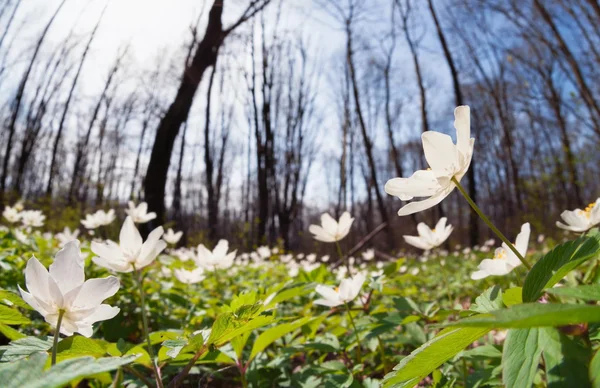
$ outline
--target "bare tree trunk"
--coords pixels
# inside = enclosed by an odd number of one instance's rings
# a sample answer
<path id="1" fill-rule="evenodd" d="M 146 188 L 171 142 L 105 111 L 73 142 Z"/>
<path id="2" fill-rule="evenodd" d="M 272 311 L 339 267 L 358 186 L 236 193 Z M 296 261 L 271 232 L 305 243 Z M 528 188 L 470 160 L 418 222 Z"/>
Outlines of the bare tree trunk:
<path id="1" fill-rule="evenodd" d="M 186 138 L 186 134 L 188 126 L 188 123 L 186 122 L 183 130 L 181 139 L 179 157 L 179 161 L 178 165 L 173 198 L 173 215 L 175 220 L 180 224 L 183 218 L 182 203 L 182 171 L 184 163 L 184 158 Z"/>
<path id="2" fill-rule="evenodd" d="M 212 241 L 216 240 L 218 227 L 218 202 L 216 201 L 214 175 L 214 162 L 211 150 L 210 128 L 211 124 L 210 118 L 211 112 L 211 101 L 212 91 L 216 69 L 216 62 L 208 82 L 207 99 L 205 114 L 204 143 L 205 174 L 207 195 L 208 219 L 209 239 Z"/>
<path id="3" fill-rule="evenodd" d="M 590 111 L 590 118 L 596 123 L 595 128 L 598 128 L 598 119 L 600 116 L 600 106 L 594 97 L 594 96 L 576 59 L 562 36 L 551 15 L 541 2 L 540 0 L 534 0 L 534 5 L 551 31 L 558 44 L 559 49 L 565 58 L 573 73 L 581 95 Z"/>
<path id="4" fill-rule="evenodd" d="M 164 201 L 167 178 L 174 142 L 179 132 L 181 125 L 186 121 L 200 82 L 206 69 L 215 64 L 219 49 L 227 35 L 264 8 L 271 0 L 264 0 L 252 1 L 240 18 L 230 28 L 223 30 L 222 17 L 225 0 L 213 0 L 204 37 L 198 44 L 196 51 L 190 65 L 186 67 L 175 98 L 162 119 L 158 127 L 144 182 L 145 199 L 148 203 L 149 209 L 157 213 L 156 223 L 160 224 L 164 221 L 165 207 Z"/>
<path id="5" fill-rule="evenodd" d="M 439 21 L 433 4 L 433 0 L 428 0 L 428 4 L 430 12 L 435 24 L 438 37 L 444 53 L 445 58 L 449 66 L 452 79 L 455 98 L 455 105 L 458 106 L 464 105 L 463 96 L 457 70 L 450 50 L 445 37 L 443 30 Z M 479 241 L 479 228 L 478 226 L 479 216 L 470 208 L 469 217 L 469 233 L 470 245 L 473 246 L 477 245 Z M 477 188 L 475 170 L 475 164 L 473 159 L 467 174 L 469 181 L 469 194 L 474 201 L 477 201 Z"/>
<path id="6" fill-rule="evenodd" d="M 12 112 L 8 129 L 8 137 L 5 150 L 3 163 L 2 174 L 0 181 L 0 205 L 3 203 L 5 191 L 6 191 L 6 182 L 8 175 L 8 170 L 12 147 L 12 141 L 14 136 L 16 124 L 24 95 L 24 92 L 31 72 L 35 63 L 41 47 L 44 41 L 48 31 L 52 25 L 56 17 L 63 6 L 66 2 L 66 0 L 62 0 L 49 20 L 37 41 L 32 57 L 24 74 L 20 82 L 12 108 Z"/>
<path id="7" fill-rule="evenodd" d="M 13 21 L 16 13 L 21 3 L 21 0 L 17 0 L 10 16 L 6 24 L 4 31 L 1 36 L 0 39 L 0 48 L 3 45 L 5 38 L 9 31 Z"/>
<path id="8" fill-rule="evenodd" d="M 388 223 L 388 216 L 383 198 L 380 191 L 379 182 L 377 178 L 377 170 L 373 156 L 371 140 L 367 132 L 366 124 L 364 120 L 359 94 L 357 77 L 354 65 L 353 54 L 351 19 L 346 21 L 347 59 L 355 104 L 357 116 L 363 139 L 366 155 L 370 170 L 370 174 L 382 223 Z M 393 247 L 394 240 L 391 228 L 387 228 L 387 234 L 388 240 L 387 242 L 389 247 Z"/>
<path id="9" fill-rule="evenodd" d="M 90 48 L 108 5 L 107 2 L 88 40 L 80 61 L 79 65 L 71 86 L 67 99 L 64 104 L 64 109 L 59 124 L 52 151 L 49 177 L 46 189 L 46 194 L 48 198 L 52 197 L 54 178 L 56 171 L 55 162 L 56 164 L 56 157 L 64 128 L 65 122 L 74 93 L 79 78 L 88 53 Z"/>

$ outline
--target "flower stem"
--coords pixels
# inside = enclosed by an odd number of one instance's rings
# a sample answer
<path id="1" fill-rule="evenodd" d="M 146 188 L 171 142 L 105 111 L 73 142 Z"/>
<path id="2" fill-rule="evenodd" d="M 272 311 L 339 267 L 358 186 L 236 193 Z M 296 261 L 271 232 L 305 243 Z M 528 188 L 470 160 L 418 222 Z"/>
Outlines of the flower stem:
<path id="1" fill-rule="evenodd" d="M 156 382 L 158 388 L 163 388 L 163 386 L 159 371 L 156 362 L 150 338 L 149 327 L 147 317 L 146 307 L 145 300 L 145 294 L 143 288 L 143 279 L 141 270 L 135 270 L 134 266 L 134 270 L 137 274 L 137 281 L 139 289 L 141 302 L 142 318 L 143 328 L 148 348 L 148 353 L 151 360 Z"/>
<path id="2" fill-rule="evenodd" d="M 352 318 L 351 310 L 348 304 L 346 302 L 345 304 L 348 314 L 349 320 L 354 331 L 356 339 L 356 347 L 357 357 L 358 363 L 362 364 L 362 357 L 361 353 L 360 344 L 359 334 L 356 328 L 353 317 Z"/>
<path id="3" fill-rule="evenodd" d="M 52 366 L 56 364 L 57 350 L 58 341 L 60 336 L 60 329 L 62 321 L 65 311 L 61 309 L 59 312 L 58 318 L 54 335 L 52 352 L 51 363 Z"/>
<path id="4" fill-rule="evenodd" d="M 455 177 L 453 177 L 452 182 L 456 185 L 458 189 L 473 209 L 479 216 L 492 230 L 509 248 L 516 256 L 527 269 L 531 270 L 531 265 L 525 261 L 524 257 L 520 254 L 513 244 L 502 234 L 482 211 L 471 198 Z"/>
<path id="5" fill-rule="evenodd" d="M 346 267 L 348 274 L 348 276 L 352 278 L 352 274 L 348 260 L 344 255 L 340 246 L 339 241 L 336 240 L 336 245 L 338 254 L 340 259 L 344 264 Z"/>
<path id="6" fill-rule="evenodd" d="M 214 273 L 214 274 L 216 285 L 217 292 L 220 292 L 220 280 L 218 275 L 217 268 L 216 266 L 213 267 Z"/>

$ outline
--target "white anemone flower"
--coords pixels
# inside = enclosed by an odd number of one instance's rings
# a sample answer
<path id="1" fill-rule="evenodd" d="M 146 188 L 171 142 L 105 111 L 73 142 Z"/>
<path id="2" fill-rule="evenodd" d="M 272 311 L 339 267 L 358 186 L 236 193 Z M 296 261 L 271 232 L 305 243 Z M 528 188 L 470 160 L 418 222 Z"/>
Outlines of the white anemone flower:
<path id="1" fill-rule="evenodd" d="M 69 227 L 65 227 L 62 232 L 56 234 L 55 237 L 59 242 L 60 247 L 64 246 L 69 242 L 73 241 L 78 239 L 79 234 L 79 230 L 75 229 L 74 231 L 71 231 Z"/>
<path id="2" fill-rule="evenodd" d="M 193 284 L 198 283 L 205 279 L 204 268 L 198 267 L 190 271 L 183 269 L 175 269 L 173 272 L 175 277 L 182 283 L 189 284 Z"/>
<path id="3" fill-rule="evenodd" d="M 430 229 L 426 224 L 422 222 L 417 225 L 418 236 L 411 236 L 405 235 L 403 237 L 407 243 L 421 249 L 427 251 L 439 246 L 445 242 L 453 231 L 453 227 L 450 225 L 446 225 L 447 219 L 448 218 L 444 217 L 439 220 L 434 229 Z"/>
<path id="4" fill-rule="evenodd" d="M 315 291 L 323 297 L 312 302 L 315 304 L 333 307 L 348 303 L 355 299 L 358 295 L 366 279 L 365 274 L 360 273 L 350 279 L 346 278 L 341 281 L 339 287 L 333 288 L 328 286 L 320 285 L 316 287 Z"/>
<path id="5" fill-rule="evenodd" d="M 130 272 L 134 270 L 138 270 L 152 263 L 156 258 L 166 247 L 166 242 L 161 239 L 163 232 L 163 228 L 159 227 L 153 230 L 148 236 L 147 240 L 144 242 L 132 219 L 128 215 L 121 229 L 119 239 L 119 244 L 109 240 L 104 243 L 92 242 L 91 247 L 92 252 L 98 256 L 93 258 L 93 262 L 100 266 L 119 272 Z"/>
<path id="6" fill-rule="evenodd" d="M 5 219 L 10 223 L 14 223 L 18 222 L 21 218 L 21 215 L 19 210 L 15 207 L 5 206 L 5 207 L 2 214 Z"/>
<path id="7" fill-rule="evenodd" d="M 87 214 L 85 219 L 81 221 L 85 228 L 90 229 L 95 229 L 101 226 L 105 226 L 111 224 L 116 218 L 114 209 L 110 209 L 110 210 L 106 212 L 103 210 L 99 210 L 92 214 Z"/>
<path id="8" fill-rule="evenodd" d="M 212 252 L 201 243 L 198 247 L 197 264 L 205 268 L 216 269 L 226 269 L 232 266 L 235 258 L 237 250 L 228 253 L 229 247 L 228 240 L 220 239 Z"/>
<path id="9" fill-rule="evenodd" d="M 349 212 L 345 212 L 340 216 L 339 222 L 337 221 L 327 213 L 324 213 L 321 217 L 321 225 L 310 225 L 309 230 L 314 236 L 315 239 L 323 242 L 337 242 L 344 238 L 349 232 L 354 220 L 351 216 Z"/>
<path id="10" fill-rule="evenodd" d="M 23 226 L 28 228 L 33 227 L 40 227 L 44 225 L 45 217 L 41 211 L 37 210 L 25 210 L 20 213 L 20 219 Z"/>
<path id="11" fill-rule="evenodd" d="M 504 242 L 501 247 L 496 249 L 493 259 L 485 259 L 478 265 L 478 271 L 471 274 L 471 279 L 476 280 L 482 279 L 488 276 L 501 276 L 510 273 L 513 269 L 522 264 L 518 257 L 514 253 Z M 522 225 L 520 233 L 518 234 L 514 245 L 517 251 L 524 257 L 526 254 L 528 247 L 530 235 L 530 223 L 526 223 Z"/>
<path id="12" fill-rule="evenodd" d="M 556 222 L 557 226 L 563 229 L 575 232 L 584 232 L 590 229 L 600 223 L 600 197 L 594 203 L 590 203 L 584 210 L 578 209 L 571 211 L 565 211 L 561 213 L 561 218 L 567 223 Z"/>
<path id="13" fill-rule="evenodd" d="M 56 327 L 60 313 L 63 314 L 60 327 L 60 333 L 69 336 L 76 332 L 86 337 L 90 337 L 93 332 L 92 325 L 96 322 L 111 319 L 119 313 L 120 309 L 101 302 L 117 293 L 120 286 L 119 280 L 113 276 L 85 280 L 84 263 L 79 246 L 79 241 L 75 240 L 66 244 L 64 248 L 57 253 L 54 262 L 49 266 L 49 271 L 33 256 L 27 263 L 25 274 L 27 292 L 19 288 L 22 298 L 32 307 L 41 314 L 50 325 Z"/>
<path id="14" fill-rule="evenodd" d="M 137 207 L 133 201 L 128 201 L 128 209 L 125 210 L 126 214 L 127 214 L 133 219 L 134 223 L 146 223 L 156 218 L 157 216 L 155 212 L 148 212 L 148 206 L 146 202 L 141 202 Z"/>
<path id="15" fill-rule="evenodd" d="M 265 259 L 270 258 L 271 254 L 271 249 L 267 246 L 260 246 L 257 250 L 258 255 L 263 259 Z"/>
<path id="16" fill-rule="evenodd" d="M 388 194 L 399 197 L 402 201 L 407 201 L 417 197 L 429 197 L 420 201 L 414 201 L 402 207 L 398 212 L 399 216 L 410 215 L 430 208 L 438 204 L 453 191 L 456 185 L 451 178 L 455 178 L 459 182 L 466 173 L 470 165 L 473 152 L 474 138 L 470 138 L 470 108 L 466 106 L 459 106 L 454 111 L 455 119 L 454 124 L 457 135 L 457 141 L 455 145 L 450 136 L 436 131 L 427 131 L 422 134 L 422 140 L 425 157 L 430 167 L 429 169 L 416 171 L 410 178 L 395 178 L 388 181 L 385 186 L 385 190 Z"/>
<path id="17" fill-rule="evenodd" d="M 182 231 L 174 232 L 172 228 L 169 228 L 162 238 L 168 243 L 174 245 L 178 243 L 181 238 L 183 234 L 183 232 Z"/>
<path id="18" fill-rule="evenodd" d="M 363 252 L 362 251 L 362 256 L 365 261 L 370 261 L 375 258 L 375 253 L 374 249 L 370 248 L 372 249 L 368 249 Z"/>

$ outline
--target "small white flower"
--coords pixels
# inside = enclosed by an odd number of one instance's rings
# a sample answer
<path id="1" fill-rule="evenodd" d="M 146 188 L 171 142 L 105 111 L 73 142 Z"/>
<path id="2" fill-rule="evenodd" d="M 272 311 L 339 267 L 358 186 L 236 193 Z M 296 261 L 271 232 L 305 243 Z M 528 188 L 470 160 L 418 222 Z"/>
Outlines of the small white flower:
<path id="1" fill-rule="evenodd" d="M 409 268 L 405 265 L 403 265 L 399 268 L 399 272 L 402 273 L 406 273 L 408 269 Z"/>
<path id="2" fill-rule="evenodd" d="M 15 229 L 12 231 L 16 239 L 22 243 L 25 244 L 29 245 L 30 243 L 30 241 L 28 235 L 21 230 L 19 229 Z"/>
<path id="3" fill-rule="evenodd" d="M 172 251 L 172 255 L 173 254 L 179 258 L 179 260 L 184 261 L 184 262 L 190 260 L 195 259 L 196 255 L 194 251 L 190 249 L 183 247 L 176 250 Z"/>
<path id="4" fill-rule="evenodd" d="M 306 257 L 306 260 L 311 263 L 314 263 L 316 261 L 317 255 L 313 253 L 312 254 L 308 254 Z"/>
<path id="5" fill-rule="evenodd" d="M 370 261 L 375 257 L 375 253 L 374 249 L 368 249 L 363 252 L 362 251 L 362 256 L 365 261 Z"/>
<path id="6" fill-rule="evenodd" d="M 489 239 L 485 241 L 484 246 L 486 246 L 490 247 L 495 245 L 496 243 L 494 239 Z"/>
<path id="7" fill-rule="evenodd" d="M 323 242 L 334 242 L 339 241 L 345 237 L 349 232 L 352 224 L 354 220 L 348 212 L 344 212 L 340 218 L 339 222 L 334 219 L 327 213 L 323 214 L 321 217 L 321 225 L 310 225 L 309 230 L 314 236 L 315 239 Z"/>
<path id="8" fill-rule="evenodd" d="M 183 269 L 175 269 L 174 272 L 175 277 L 181 282 L 187 284 L 194 284 L 200 282 L 205 279 L 204 268 L 198 267 L 191 271 Z"/>
<path id="9" fill-rule="evenodd" d="M 410 273 L 415 276 L 418 275 L 419 271 L 420 272 L 419 268 L 415 267 L 416 268 L 411 269 Z"/>
<path id="10" fill-rule="evenodd" d="M 321 260 L 322 262 L 326 263 L 330 260 L 330 256 L 328 255 L 326 255 L 322 257 Z"/>
<path id="11" fill-rule="evenodd" d="M 342 280 L 339 287 L 333 288 L 328 286 L 320 285 L 316 287 L 315 291 L 323 297 L 312 302 L 315 304 L 333 307 L 347 303 L 355 299 L 358 295 L 366 279 L 364 274 L 360 273 L 353 278 Z"/>
<path id="12" fill-rule="evenodd" d="M 282 263 L 288 263 L 293 260 L 293 255 L 291 254 L 286 254 L 279 256 L 279 258 Z"/>
<path id="13" fill-rule="evenodd" d="M 138 270 L 152 263 L 156 258 L 165 248 L 167 244 L 161 238 L 163 232 L 163 228 L 159 227 L 153 230 L 148 236 L 147 240 L 144 242 L 132 219 L 128 215 L 121 229 L 118 244 L 110 240 L 104 243 L 92 242 L 91 247 L 92 252 L 98 256 L 93 258 L 93 262 L 100 266 L 119 272 L 130 272 L 134 270 Z"/>
<path id="14" fill-rule="evenodd" d="M 157 216 L 155 212 L 147 213 L 148 207 L 147 202 L 141 202 L 137 207 L 133 201 L 128 201 L 128 209 L 125 210 L 126 214 L 127 214 L 133 219 L 134 223 L 146 223 L 156 218 Z"/>
<path id="15" fill-rule="evenodd" d="M 46 217 L 45 217 L 41 211 L 37 210 L 25 210 L 20 213 L 20 219 L 23 226 L 28 228 L 31 227 L 40 227 L 44 225 L 44 221 Z"/>
<path id="16" fill-rule="evenodd" d="M 257 249 L 257 251 L 258 255 L 263 259 L 265 259 L 270 258 L 271 254 L 271 251 L 269 247 L 267 246 L 262 246 Z"/>
<path id="17" fill-rule="evenodd" d="M 504 242 L 501 247 L 496 249 L 493 259 L 485 259 L 478 265 L 478 270 L 471 275 L 471 279 L 478 280 L 493 275 L 497 276 L 509 274 L 513 269 L 522 264 L 519 259 Z M 528 248 L 530 233 L 530 227 L 529 223 L 524 223 L 521 228 L 521 232 L 517 235 L 515 245 L 516 250 L 524 257 L 526 254 Z"/>
<path id="18" fill-rule="evenodd" d="M 213 251 L 208 250 L 202 243 L 198 247 L 198 255 L 196 261 L 199 266 L 212 269 L 226 269 L 232 266 L 236 255 L 236 249 L 228 254 L 229 246 L 228 241 L 223 239 L 218 242 Z"/>
<path id="19" fill-rule="evenodd" d="M 59 242 L 59 246 L 61 247 L 65 246 L 68 242 L 76 240 L 79 235 L 79 230 L 75 229 L 74 231 L 71 231 L 69 227 L 65 227 L 63 231 L 63 232 L 58 233 L 54 236 Z"/>
<path id="20" fill-rule="evenodd" d="M 537 242 L 541 244 L 545 240 L 545 236 L 544 234 L 540 234 L 539 236 L 538 234 Z"/>
<path id="21" fill-rule="evenodd" d="M 438 204 L 452 192 L 456 186 L 452 179 L 461 180 L 468 170 L 470 165 L 473 152 L 474 138 L 470 138 L 470 108 L 466 106 L 459 106 L 454 110 L 455 119 L 454 123 L 458 141 L 454 144 L 451 137 L 442 133 L 428 130 L 421 135 L 425 157 L 431 169 L 417 171 L 409 178 L 395 178 L 388 181 L 385 186 L 385 190 L 388 194 L 399 197 L 402 201 L 407 201 L 417 197 L 429 197 L 424 200 L 411 202 L 400 209 L 398 215 L 403 216 L 426 210 Z"/>
<path id="22" fill-rule="evenodd" d="M 561 218 L 567 223 L 565 224 L 558 221 L 556 223 L 557 226 L 563 229 L 575 232 L 584 232 L 590 229 L 600 223 L 600 197 L 594 203 L 590 203 L 584 210 L 578 209 L 571 211 L 565 211 L 561 214 Z"/>
<path id="23" fill-rule="evenodd" d="M 90 229 L 95 229 L 101 226 L 108 225 L 114 221 L 116 217 L 114 209 L 110 209 L 108 212 L 102 211 L 104 210 L 99 210 L 92 214 L 87 214 L 85 219 L 81 221 L 85 228 Z"/>
<path id="24" fill-rule="evenodd" d="M 120 286 L 119 280 L 113 276 L 105 278 L 90 279 L 85 282 L 84 261 L 79 250 L 79 242 L 75 240 L 66 244 L 64 248 L 57 253 L 54 262 L 48 270 L 34 257 L 29 260 L 25 271 L 26 287 L 29 292 L 19 289 L 24 300 L 44 317 L 49 324 L 56 327 L 60 311 L 64 313 L 60 327 L 60 332 L 65 335 L 70 335 L 77 332 L 89 338 L 93 332 L 92 325 L 96 322 L 111 319 L 119 313 L 119 308 L 101 303 L 107 298 L 115 294 Z"/>
<path id="25" fill-rule="evenodd" d="M 168 243 L 174 245 L 178 243 L 184 233 L 181 231 L 175 233 L 172 228 L 169 228 L 162 238 Z"/>
<path id="26" fill-rule="evenodd" d="M 15 223 L 19 221 L 21 217 L 20 211 L 15 208 L 17 207 L 14 207 L 6 206 L 2 214 L 5 219 L 10 223 Z"/>
<path id="27" fill-rule="evenodd" d="M 418 236 L 411 236 L 405 235 L 403 237 L 407 243 L 416 247 L 427 251 L 439 246 L 444 243 L 453 231 L 453 227 L 450 225 L 445 226 L 448 218 L 444 217 L 439 220 L 434 229 L 430 229 L 426 224 L 422 222 L 417 225 Z"/>

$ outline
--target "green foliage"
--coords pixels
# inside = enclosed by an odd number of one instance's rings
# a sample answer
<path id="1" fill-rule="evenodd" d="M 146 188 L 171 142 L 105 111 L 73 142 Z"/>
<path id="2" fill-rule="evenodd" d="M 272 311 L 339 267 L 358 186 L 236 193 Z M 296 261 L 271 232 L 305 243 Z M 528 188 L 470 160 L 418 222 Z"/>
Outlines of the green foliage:
<path id="1" fill-rule="evenodd" d="M 297 274 L 274 255 L 257 264 L 237 265 L 227 270 L 207 271 L 205 280 L 197 284 L 181 284 L 170 271 L 196 266 L 192 261 L 182 262 L 170 251 L 144 270 L 144 287 L 150 330 L 150 346 L 146 342 L 142 330 L 139 292 L 131 274 L 119 274 L 121 290 L 105 302 L 122 310 L 114 319 L 95 324 L 91 339 L 77 334 L 59 340 L 56 365 L 50 368 L 53 328 L 18 295 L 16 285 L 25 286 L 23 274 L 27 259 L 34 254 L 47 267 L 58 250 L 57 242 L 33 231 L 25 242 L 15 240 L 11 232 L 0 231 L 0 316 L 0 318 L 0 331 L 4 344 L 0 346 L 0 377 L 16 382 L 14 386 L 39 387 L 84 384 L 96 388 L 112 384 L 138 386 L 154 383 L 151 354 L 155 354 L 165 386 L 187 367 L 190 373 L 181 385 L 198 383 L 217 386 L 360 387 L 411 387 L 417 385 L 433 387 L 542 386 L 600 386 L 600 307 L 599 266 L 596 260 L 600 238 L 597 231 L 560 245 L 541 257 L 523 282 L 515 273 L 473 281 L 469 277 L 482 259 L 491 257 L 489 251 L 476 250 L 433 254 L 421 262 L 403 257 L 377 267 L 371 261 L 365 265 L 366 279 L 360 297 L 349 303 L 356 331 L 343 304 L 333 308 L 314 305 L 317 284 L 339 285 L 338 273 L 324 264 L 296 264 Z M 86 278 L 109 276 L 107 271 L 91 263 L 89 244 L 83 237 L 82 250 L 86 258 Z"/>
<path id="2" fill-rule="evenodd" d="M 543 290 L 553 286 L 568 273 L 586 261 L 597 256 L 600 252 L 600 233 L 596 228 L 575 240 L 560 244 L 545 255 L 536 263 L 526 277 L 523 289 L 523 302 L 532 302 L 536 300 L 540 297 Z"/>
<path id="3" fill-rule="evenodd" d="M 550 326 L 561 326 L 585 322 L 600 322 L 600 306 L 595 306 L 580 304 L 548 304 L 528 303 L 526 304 L 516 305 L 509 308 L 493 311 L 488 314 L 483 314 L 468 318 L 448 324 L 445 326 L 468 327 L 505 328 L 528 328 Z"/>

